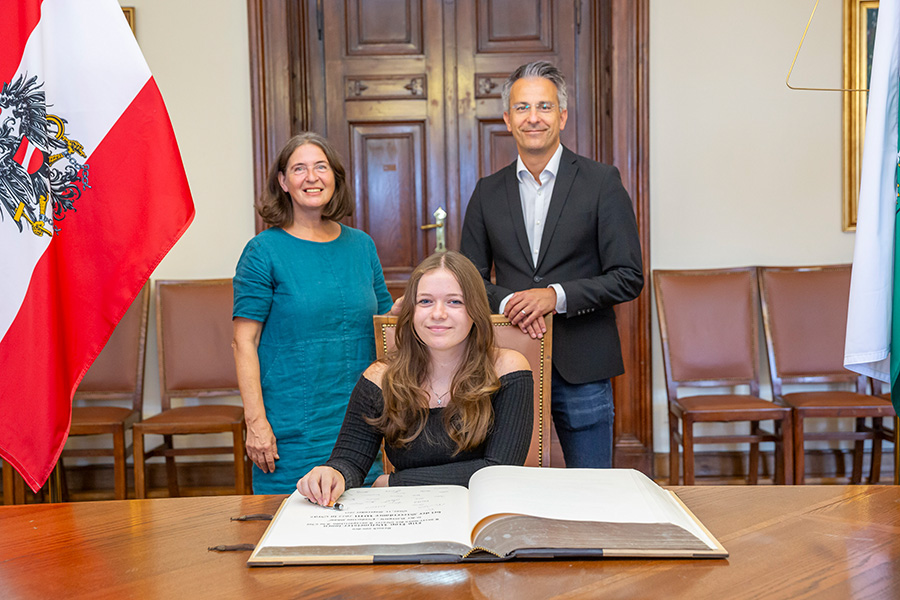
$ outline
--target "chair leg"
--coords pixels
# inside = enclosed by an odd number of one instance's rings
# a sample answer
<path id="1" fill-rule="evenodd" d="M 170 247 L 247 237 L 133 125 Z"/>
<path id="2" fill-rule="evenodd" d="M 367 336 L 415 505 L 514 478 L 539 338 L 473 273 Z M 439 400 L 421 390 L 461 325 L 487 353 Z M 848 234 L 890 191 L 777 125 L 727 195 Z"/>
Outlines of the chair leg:
<path id="1" fill-rule="evenodd" d="M 785 478 L 785 470 L 784 457 L 786 453 L 784 451 L 784 423 L 779 420 L 774 420 L 773 425 L 776 438 L 774 449 L 774 475 L 773 480 L 775 485 L 780 485 L 784 484 Z"/>
<path id="2" fill-rule="evenodd" d="M 878 484 L 880 477 L 882 454 L 882 441 L 887 437 L 883 425 L 883 419 L 879 417 L 873 417 L 872 421 L 873 443 L 872 448 L 871 467 L 868 482 L 871 485 Z"/>
<path id="3" fill-rule="evenodd" d="M 748 483 L 752 485 L 758 484 L 759 462 L 759 442 L 751 442 L 748 463 Z M 751 435 L 759 435 L 760 431 L 760 426 L 759 421 L 751 421 Z"/>
<path id="4" fill-rule="evenodd" d="M 63 457 L 61 455 L 57 461 L 57 467 L 59 471 L 60 494 L 59 497 L 61 502 L 69 502 L 69 495 L 66 472 L 64 465 Z"/>
<path id="5" fill-rule="evenodd" d="M 862 472 L 864 452 L 864 440 L 857 440 L 854 444 L 852 471 L 850 481 L 851 484 L 859 484 L 862 480 Z M 856 418 L 856 432 L 864 432 L 866 428 L 865 423 L 865 418 Z"/>
<path id="6" fill-rule="evenodd" d="M 177 470 L 174 456 L 165 456 L 167 479 L 167 483 L 170 497 L 180 497 L 180 492 L 177 475 Z M 163 435 L 165 449 L 174 449 L 173 435 Z"/>
<path id="7" fill-rule="evenodd" d="M 243 462 L 245 474 L 245 495 L 253 495 L 252 474 L 252 465 L 247 455 L 245 449 L 245 455 L 242 462 Z"/>
<path id="8" fill-rule="evenodd" d="M 147 498 L 144 444 L 144 438 L 143 434 L 134 427 L 133 434 L 134 477 L 135 483 L 135 496 L 138 500 Z"/>
<path id="9" fill-rule="evenodd" d="M 116 500 L 123 500 L 127 499 L 127 482 L 124 426 L 119 426 L 113 434 L 114 482 L 114 494 Z"/>
<path id="10" fill-rule="evenodd" d="M 670 412 L 669 415 L 669 438 L 670 442 L 669 465 L 669 485 L 678 485 L 680 480 L 679 448 L 678 437 L 678 428 L 677 417 Z"/>
<path id="11" fill-rule="evenodd" d="M 900 485 L 900 416 L 895 416 L 893 419 L 893 430 L 894 436 L 893 440 L 894 448 L 894 485 Z"/>
<path id="12" fill-rule="evenodd" d="M 804 424 L 804 418 L 795 410 L 792 415 L 793 421 L 793 448 L 794 470 L 794 483 L 802 486 L 805 482 L 805 465 L 804 442 L 804 434 L 803 430 Z"/>
<path id="13" fill-rule="evenodd" d="M 790 485 L 794 484 L 794 469 L 793 465 L 794 453 L 794 444 L 793 435 L 792 416 L 791 412 L 787 412 L 783 420 L 776 421 L 775 425 L 779 432 L 780 442 L 776 443 L 776 452 L 780 447 L 781 455 L 781 473 L 780 478 L 777 474 L 776 484 L 781 484 Z"/>
<path id="14" fill-rule="evenodd" d="M 694 463 L 693 440 L 693 421 L 685 415 L 682 420 L 682 437 L 683 455 L 684 485 L 694 485 Z"/>
<path id="15" fill-rule="evenodd" d="M 9 463 L 4 461 L 2 469 L 3 485 L 3 499 L 4 505 L 18 505 L 25 504 L 25 485 L 24 480 Z"/>
<path id="16" fill-rule="evenodd" d="M 10 505 L 14 504 L 14 489 L 15 485 L 14 478 L 15 472 L 11 465 L 3 460 L 2 467 L 3 497 L 3 505 Z"/>
<path id="17" fill-rule="evenodd" d="M 235 494 L 242 495 L 246 494 L 246 471 L 244 463 L 245 448 L 244 447 L 244 424 L 242 423 L 233 428 L 233 442 L 234 458 L 235 480 Z"/>
<path id="18" fill-rule="evenodd" d="M 13 504 L 25 504 L 25 483 L 24 479 L 20 475 L 16 475 L 14 479 L 14 497 Z"/>

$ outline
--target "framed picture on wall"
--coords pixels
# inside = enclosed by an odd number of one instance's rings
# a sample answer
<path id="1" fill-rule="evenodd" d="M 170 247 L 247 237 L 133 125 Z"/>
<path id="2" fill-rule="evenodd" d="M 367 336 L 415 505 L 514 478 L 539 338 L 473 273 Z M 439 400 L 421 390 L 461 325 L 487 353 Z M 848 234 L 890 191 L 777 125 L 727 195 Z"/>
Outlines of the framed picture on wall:
<path id="1" fill-rule="evenodd" d="M 133 33 L 135 33 L 135 7 L 122 7 L 123 12 Z"/>
<path id="2" fill-rule="evenodd" d="M 875 0 L 844 0 L 843 14 L 844 30 L 843 73 L 843 89 L 868 89 L 872 63 L 879 2 Z M 856 231 L 858 199 L 868 92 L 843 92 L 843 145 L 842 149 L 843 171 L 842 230 L 847 231 Z"/>

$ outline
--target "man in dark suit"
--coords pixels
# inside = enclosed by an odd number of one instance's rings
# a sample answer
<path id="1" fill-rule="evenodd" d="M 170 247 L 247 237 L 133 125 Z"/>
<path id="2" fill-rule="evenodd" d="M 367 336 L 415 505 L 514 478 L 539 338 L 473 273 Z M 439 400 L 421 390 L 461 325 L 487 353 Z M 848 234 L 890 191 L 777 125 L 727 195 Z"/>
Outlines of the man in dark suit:
<path id="1" fill-rule="evenodd" d="M 468 204 L 461 239 L 461 251 L 472 260 L 483 276 L 493 311 L 500 312 L 534 338 L 545 333 L 544 315 L 555 312 L 551 410 L 568 467 L 608 467 L 612 466 L 613 426 L 613 404 L 610 378 L 624 372 L 613 306 L 636 298 L 643 287 L 641 251 L 632 204 L 616 168 L 576 155 L 559 143 L 567 119 L 567 93 L 563 74 L 548 62 L 536 62 L 520 66 L 509 78 L 503 88 L 504 119 L 517 144 L 518 161 L 479 181 Z M 497 284 L 489 282 L 493 266 Z"/>

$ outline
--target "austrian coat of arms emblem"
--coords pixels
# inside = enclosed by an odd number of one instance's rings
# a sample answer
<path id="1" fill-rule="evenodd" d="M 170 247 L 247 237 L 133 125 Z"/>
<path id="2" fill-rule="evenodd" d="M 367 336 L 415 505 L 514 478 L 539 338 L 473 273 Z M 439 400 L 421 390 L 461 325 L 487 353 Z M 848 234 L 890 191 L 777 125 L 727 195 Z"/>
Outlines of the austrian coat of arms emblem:
<path id="1" fill-rule="evenodd" d="M 21 75 L 12 82 L 5 82 L 0 93 L 0 218 L 12 218 L 20 233 L 28 231 L 37 236 L 54 235 L 60 231 L 60 223 L 69 211 L 76 211 L 75 204 L 84 190 L 91 188 L 88 182 L 89 167 L 83 145 L 69 137 L 66 130 L 67 121 L 63 117 L 48 113 L 42 84 L 36 76 Z"/>

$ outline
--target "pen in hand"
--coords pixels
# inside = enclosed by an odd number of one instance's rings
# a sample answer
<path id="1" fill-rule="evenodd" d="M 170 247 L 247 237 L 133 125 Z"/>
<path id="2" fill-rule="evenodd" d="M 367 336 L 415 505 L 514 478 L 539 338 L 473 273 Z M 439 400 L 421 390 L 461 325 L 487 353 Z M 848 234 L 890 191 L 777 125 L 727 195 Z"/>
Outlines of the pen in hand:
<path id="1" fill-rule="evenodd" d="M 343 510 L 343 505 L 337 502 L 330 506 L 324 506 L 319 504 L 310 498 L 306 498 L 308 502 L 317 506 L 321 506 L 323 508 L 335 510 L 339 511 Z"/>

